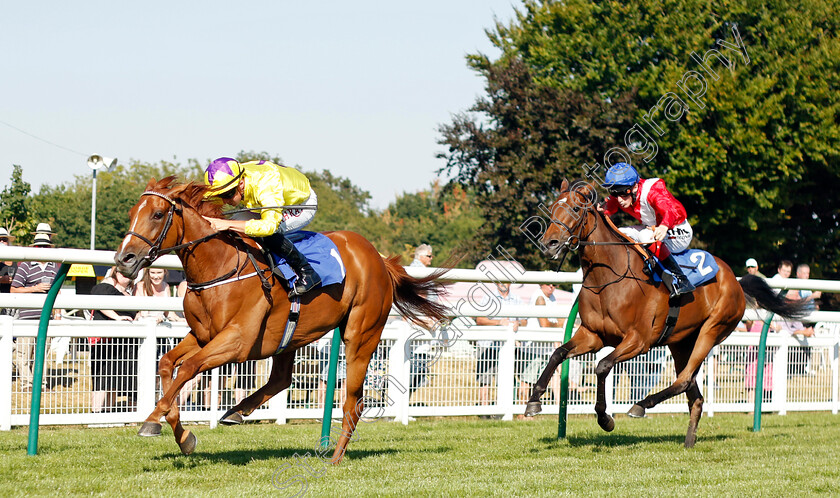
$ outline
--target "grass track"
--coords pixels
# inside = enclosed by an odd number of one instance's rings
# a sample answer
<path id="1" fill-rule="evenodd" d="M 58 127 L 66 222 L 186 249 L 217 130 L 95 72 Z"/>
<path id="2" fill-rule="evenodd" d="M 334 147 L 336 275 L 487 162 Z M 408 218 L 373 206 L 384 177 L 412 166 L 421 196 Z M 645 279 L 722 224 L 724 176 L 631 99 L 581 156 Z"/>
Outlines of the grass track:
<path id="1" fill-rule="evenodd" d="M 696 448 L 688 451 L 681 447 L 687 423 L 687 415 L 657 416 L 638 420 L 619 416 L 614 433 L 603 433 L 592 416 L 570 418 L 567 441 L 556 442 L 557 417 L 540 417 L 530 422 L 485 421 L 472 418 L 419 420 L 406 427 L 388 422 L 362 424 L 342 466 L 333 469 L 312 456 L 307 460 L 320 477 L 308 476 L 294 455 L 314 454 L 321 426 L 313 424 L 250 424 L 239 427 L 192 427 L 200 441 L 195 455 L 181 456 L 167 426 L 162 438 L 138 438 L 135 427 L 104 429 L 69 427 L 41 429 L 39 456 L 26 456 L 27 428 L 0 433 L 0 496 L 120 494 L 126 496 L 240 496 L 245 494 L 290 496 L 308 486 L 305 496 L 478 496 L 637 495 L 766 496 L 840 494 L 840 416 L 826 413 L 795 413 L 784 416 L 764 415 L 762 432 L 751 433 L 752 415 L 722 414 L 702 419 Z M 272 477 L 289 485 L 284 494 L 272 486 Z"/>

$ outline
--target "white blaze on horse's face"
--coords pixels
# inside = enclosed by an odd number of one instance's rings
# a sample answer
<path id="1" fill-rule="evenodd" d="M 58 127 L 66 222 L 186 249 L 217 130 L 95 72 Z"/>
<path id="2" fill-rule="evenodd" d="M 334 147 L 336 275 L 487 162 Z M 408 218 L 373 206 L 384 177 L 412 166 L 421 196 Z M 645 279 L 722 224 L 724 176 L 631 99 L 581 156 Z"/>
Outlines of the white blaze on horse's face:
<path id="1" fill-rule="evenodd" d="M 120 247 L 118 252 L 122 252 L 124 251 L 129 240 L 132 235 L 131 233 L 128 233 L 124 239 Z M 138 222 L 139 217 L 135 216 L 129 229 L 129 232 L 132 232 L 136 231 L 136 227 Z M 147 200 L 145 199 L 138 205 L 138 213 L 146 206 Z"/>

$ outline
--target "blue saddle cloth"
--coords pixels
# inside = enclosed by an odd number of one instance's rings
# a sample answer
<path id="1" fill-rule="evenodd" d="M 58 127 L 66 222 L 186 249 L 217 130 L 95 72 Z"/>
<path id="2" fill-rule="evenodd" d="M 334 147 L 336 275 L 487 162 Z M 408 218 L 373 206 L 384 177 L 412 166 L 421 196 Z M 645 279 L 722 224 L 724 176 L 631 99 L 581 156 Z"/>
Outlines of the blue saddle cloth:
<path id="1" fill-rule="evenodd" d="M 692 284 L 696 287 L 714 278 L 719 270 L 719 268 L 713 256 L 709 253 L 705 251 L 697 249 L 689 249 L 673 255 L 675 259 L 682 269 L 684 274 Z M 654 273 L 654 281 L 662 281 L 658 274 Z M 660 266 L 665 272 L 670 274 L 671 273 L 663 268 L 660 262 Z"/>
<path id="2" fill-rule="evenodd" d="M 298 231 L 285 235 L 307 259 L 321 278 L 321 287 L 343 282 L 346 272 L 342 259 L 337 247 L 328 237 L 320 233 L 305 231 Z M 275 262 L 291 286 L 298 277 L 285 260 L 274 253 Z"/>

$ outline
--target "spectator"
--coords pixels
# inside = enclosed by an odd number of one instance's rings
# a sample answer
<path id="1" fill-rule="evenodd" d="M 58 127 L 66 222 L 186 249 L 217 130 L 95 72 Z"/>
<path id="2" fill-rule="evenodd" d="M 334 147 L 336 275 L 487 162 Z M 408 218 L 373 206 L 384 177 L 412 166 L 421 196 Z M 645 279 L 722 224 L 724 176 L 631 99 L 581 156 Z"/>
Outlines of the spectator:
<path id="1" fill-rule="evenodd" d="M 421 387 L 426 384 L 431 356 L 431 348 L 429 340 L 411 340 L 409 345 L 411 350 L 407 352 L 410 364 L 409 397 Z M 433 251 L 431 246 L 427 244 L 421 244 L 415 250 L 415 255 L 410 267 L 428 267 L 433 259 Z M 430 299 L 437 302 L 437 296 L 431 294 Z M 425 322 L 427 327 L 431 328 L 434 324 Z M 425 405 L 421 402 L 417 401 L 412 404 Z"/>
<path id="2" fill-rule="evenodd" d="M 57 264 L 52 262 L 27 262 L 20 263 L 11 284 L 11 293 L 46 293 L 50 288 L 56 276 Z M 32 389 L 33 371 L 36 339 L 32 337 L 18 337 L 15 341 L 15 352 L 14 361 L 21 384 L 19 388 L 23 391 Z M 38 232 L 35 236 L 32 247 L 52 247 L 49 232 Z M 19 314 L 19 319 L 30 320 L 40 320 L 41 309 L 20 309 Z M 41 223 L 37 228 L 42 229 L 44 224 L 49 231 L 49 225 Z"/>
<path id="3" fill-rule="evenodd" d="M 816 300 L 821 298 L 821 291 L 799 290 L 792 290 L 787 293 L 787 299 L 797 300 L 801 299 L 805 301 L 806 305 L 806 310 L 810 313 L 818 310 L 819 306 L 817 305 Z M 796 271 L 796 279 L 810 279 L 810 269 L 809 265 L 804 263 L 797 266 Z M 805 326 L 813 328 L 815 324 L 814 322 L 805 322 Z"/>
<path id="4" fill-rule="evenodd" d="M 121 393 L 127 394 L 129 406 L 134 398 L 137 384 L 136 347 L 136 339 L 124 338 L 110 338 L 90 337 L 91 378 L 91 405 L 93 413 L 116 410 L 117 396 Z M 112 267 L 105 279 L 91 289 L 91 295 L 112 296 L 131 296 L 133 289 L 133 282 Z M 94 310 L 93 320 L 133 321 L 136 313 L 132 311 L 102 310 Z"/>
<path id="5" fill-rule="evenodd" d="M 498 369 L 498 355 L 501 344 L 499 341 L 483 341 L 476 341 L 479 349 L 476 370 L 476 379 L 479 386 L 479 404 L 484 405 L 489 405 L 489 387 Z M 476 317 L 476 324 L 482 326 L 506 326 L 514 333 L 518 331 L 519 327 L 527 324 L 527 319 L 512 318 Z M 496 297 L 502 304 L 513 305 L 521 305 L 523 301 L 517 296 L 510 294 L 510 283 L 496 283 L 497 293 Z M 489 418 L 488 415 L 481 418 Z"/>
<path id="6" fill-rule="evenodd" d="M 799 349 L 791 349 L 789 353 L 789 372 L 794 375 L 805 375 L 809 368 L 808 364 L 811 356 L 811 347 L 807 345 L 807 339 Z M 792 290 L 787 293 L 786 298 L 794 300 L 804 300 L 806 308 L 809 314 L 820 309 L 816 302 L 821 296 L 821 291 L 812 291 L 811 290 Z M 817 322 L 807 321 L 799 322 L 783 323 L 782 330 L 791 334 L 806 337 L 812 337 L 814 334 L 814 327 Z M 810 268 L 808 264 L 803 263 L 796 266 L 796 279 L 810 279 Z M 795 358 L 796 354 L 800 355 Z M 805 360 L 801 360 L 804 356 Z"/>
<path id="7" fill-rule="evenodd" d="M 415 250 L 414 259 L 408 267 L 428 267 L 433 259 L 433 251 L 431 246 L 425 243 L 419 245 Z"/>
<path id="8" fill-rule="evenodd" d="M 793 267 L 793 263 L 788 260 L 781 260 L 777 269 L 777 273 L 769 280 L 777 280 L 783 278 L 790 278 L 792 271 Z M 776 290 L 778 290 L 780 295 L 782 294 L 782 290 L 777 288 Z"/>
<path id="9" fill-rule="evenodd" d="M 745 263 L 746 269 L 748 274 L 760 277 L 761 278 L 766 279 L 766 276 L 759 271 L 757 261 L 753 258 L 748 258 Z"/>
<path id="10" fill-rule="evenodd" d="M 144 272 L 143 276 L 135 291 L 135 296 L 158 297 L 170 297 L 169 287 L 166 281 L 167 270 L 159 268 L 147 268 Z M 142 311 L 138 314 L 138 318 L 154 318 L 157 323 L 168 322 L 171 316 L 175 316 L 175 312 L 161 311 Z"/>
<path id="11" fill-rule="evenodd" d="M 18 263 L 10 261 L 0 261 L 0 293 L 10 293 L 11 285 Z M 0 227 L 0 247 L 8 247 L 11 243 L 13 238 L 6 229 L 7 228 Z M 11 315 L 14 313 L 14 309 L 9 308 L 0 310 L 0 314 Z"/>

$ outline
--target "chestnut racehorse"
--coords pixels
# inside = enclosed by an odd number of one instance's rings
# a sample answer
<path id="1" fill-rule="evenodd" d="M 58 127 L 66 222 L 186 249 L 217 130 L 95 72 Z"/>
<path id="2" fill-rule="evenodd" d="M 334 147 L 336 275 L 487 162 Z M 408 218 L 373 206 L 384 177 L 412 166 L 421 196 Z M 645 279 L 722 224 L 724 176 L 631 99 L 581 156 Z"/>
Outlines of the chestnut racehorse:
<path id="1" fill-rule="evenodd" d="M 570 251 L 578 251 L 584 278 L 578 299 L 581 325 L 569 342 L 556 349 L 535 386 L 526 408 L 526 416 L 532 416 L 541 410 L 540 398 L 557 366 L 563 361 L 610 346 L 616 348 L 596 365 L 597 397 L 595 408 L 599 425 L 606 431 L 614 430 L 614 420 L 606 411 L 606 377 L 614 365 L 645 353 L 653 346 L 667 345 L 672 353 L 677 376 L 672 385 L 637 402 L 627 414 L 641 418 L 647 409 L 683 392 L 687 394 L 690 417 L 685 447 L 694 447 L 696 431 L 702 412 L 703 398 L 696 381 L 696 376 L 704 360 L 714 346 L 721 343 L 736 327 L 745 310 L 745 294 L 755 298 L 761 307 L 785 317 L 800 316 L 804 310 L 801 302 L 788 301 L 777 296 L 761 277 L 746 276 L 739 282 L 728 265 L 715 257 L 720 270 L 712 280 L 698 287 L 692 294 L 681 296 L 679 317 L 673 332 L 659 344 L 669 309 L 669 291 L 661 284 L 654 284 L 643 271 L 643 259 L 631 248 L 629 239 L 614 228 L 595 206 L 596 196 L 593 184 L 584 184 L 572 189 L 564 179 L 559 198 L 551 207 L 552 222 L 542 237 L 542 243 L 550 255 L 558 259 Z"/>
<path id="2" fill-rule="evenodd" d="M 215 233 L 202 215 L 220 217 L 220 205 L 202 200 L 207 188 L 197 183 L 178 184 L 170 177 L 157 182 L 153 178 L 130 213 L 130 229 L 114 257 L 120 272 L 133 278 L 161 254 L 174 250 L 181 260 L 187 280 L 194 287 L 208 282 L 224 283 L 199 290 L 189 289 L 184 299 L 184 312 L 190 331 L 180 343 L 161 358 L 159 366 L 163 395 L 139 431 L 142 436 L 161 435 L 161 416 L 171 425 L 176 441 L 185 455 L 191 453 L 196 447 L 196 436 L 181 426 L 176 398 L 184 384 L 199 373 L 229 363 L 274 357 L 269 379 L 265 385 L 239 403 L 223 416 L 222 423 L 238 423 L 273 396 L 290 386 L 296 350 L 322 337 L 327 331 L 338 328 L 345 344 L 347 369 L 343 427 L 332 458 L 334 464 L 340 463 L 363 409 L 363 384 L 370 360 L 377 347 L 392 304 L 407 318 L 416 322 L 421 314 L 441 321 L 446 308 L 424 297 L 438 290 L 437 273 L 425 278 L 411 278 L 398 263 L 398 258 L 384 259 L 368 240 L 353 232 L 341 231 L 324 233 L 337 245 L 347 274 L 343 283 L 320 287 L 303 295 L 297 328 L 288 346 L 276 355 L 290 312 L 287 290 L 273 277 L 266 260 L 252 239 L 227 232 Z M 263 283 L 274 281 L 269 291 Z M 263 276 L 246 277 L 258 272 Z"/>

